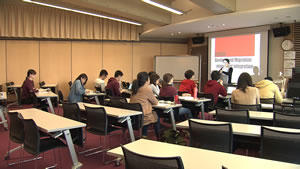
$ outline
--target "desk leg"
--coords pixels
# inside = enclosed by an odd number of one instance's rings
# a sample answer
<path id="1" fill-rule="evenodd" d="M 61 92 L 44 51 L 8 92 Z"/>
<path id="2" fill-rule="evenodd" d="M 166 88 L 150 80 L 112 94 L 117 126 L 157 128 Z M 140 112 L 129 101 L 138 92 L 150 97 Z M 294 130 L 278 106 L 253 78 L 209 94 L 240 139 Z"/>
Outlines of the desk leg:
<path id="1" fill-rule="evenodd" d="M 55 113 L 51 100 L 52 99 L 48 97 L 47 100 L 48 106 L 49 104 L 50 112 L 54 114 L 55 114 Z"/>
<path id="2" fill-rule="evenodd" d="M 3 110 L 3 107 L 0 107 L 0 116 L 1 120 L 0 124 L 3 124 L 6 130 L 8 130 L 7 120 L 5 118 Z"/>
<path id="3" fill-rule="evenodd" d="M 73 164 L 72 169 L 80 169 L 83 165 L 78 161 L 76 153 L 74 147 L 70 132 L 69 130 L 65 130 L 64 132 L 63 130 L 65 137 L 69 150 L 72 160 Z"/>
<path id="4" fill-rule="evenodd" d="M 95 96 L 95 100 L 97 105 L 101 105 L 100 104 L 98 97 L 99 96 Z"/>
<path id="5" fill-rule="evenodd" d="M 170 116 L 172 124 L 173 130 L 177 131 L 176 130 L 176 127 L 174 115 L 174 111 L 173 108 L 171 108 L 169 114 L 170 112 Z"/>
<path id="6" fill-rule="evenodd" d="M 203 120 L 205 120 L 204 106 L 204 103 L 202 101 L 201 106 L 201 115 Z"/>
<path id="7" fill-rule="evenodd" d="M 134 142 L 135 140 L 134 134 L 132 126 L 131 119 L 128 115 L 126 118 L 128 129 L 130 136 L 131 142 Z"/>
<path id="8" fill-rule="evenodd" d="M 228 98 L 228 109 L 231 109 L 231 100 L 232 99 Z"/>

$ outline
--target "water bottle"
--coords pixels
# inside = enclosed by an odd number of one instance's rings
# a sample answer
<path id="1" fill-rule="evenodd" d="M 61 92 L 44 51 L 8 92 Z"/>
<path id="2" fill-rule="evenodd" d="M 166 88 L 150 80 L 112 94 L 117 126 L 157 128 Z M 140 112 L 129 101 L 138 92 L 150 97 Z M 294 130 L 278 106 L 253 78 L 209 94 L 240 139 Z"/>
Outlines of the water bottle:
<path id="1" fill-rule="evenodd" d="M 194 99 L 197 99 L 197 95 L 198 91 L 197 87 L 194 87 L 193 94 Z"/>

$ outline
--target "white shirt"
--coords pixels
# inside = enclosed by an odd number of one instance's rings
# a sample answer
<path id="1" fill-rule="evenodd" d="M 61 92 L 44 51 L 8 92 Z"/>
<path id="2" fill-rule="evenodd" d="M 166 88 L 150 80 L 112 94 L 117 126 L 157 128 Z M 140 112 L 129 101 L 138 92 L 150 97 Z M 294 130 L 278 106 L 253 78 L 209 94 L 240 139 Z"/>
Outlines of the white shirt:
<path id="1" fill-rule="evenodd" d="M 159 96 L 160 90 L 158 85 L 151 84 L 150 86 L 154 95 L 157 96 Z"/>
<path id="2" fill-rule="evenodd" d="M 105 92 L 105 84 L 104 80 L 100 79 L 102 78 L 97 78 L 95 81 L 95 87 L 101 87 L 101 91 L 104 92 Z"/>

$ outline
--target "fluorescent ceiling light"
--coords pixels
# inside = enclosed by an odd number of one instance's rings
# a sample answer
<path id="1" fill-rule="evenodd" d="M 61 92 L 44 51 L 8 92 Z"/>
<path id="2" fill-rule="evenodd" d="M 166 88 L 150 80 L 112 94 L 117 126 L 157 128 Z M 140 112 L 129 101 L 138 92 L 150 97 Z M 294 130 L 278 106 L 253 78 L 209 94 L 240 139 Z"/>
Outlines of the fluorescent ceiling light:
<path id="1" fill-rule="evenodd" d="M 160 8 L 176 14 L 181 15 L 184 13 L 180 11 L 169 7 L 158 3 L 151 0 L 141 0 L 144 2 Z"/>
<path id="2" fill-rule="evenodd" d="M 79 10 L 63 7 L 49 4 L 35 1 L 29 0 L 24 0 L 22 1 L 27 2 L 40 5 L 50 7 L 59 9 L 69 11 L 83 14 L 93 16 L 107 19 L 121 22 L 140 26 L 143 24 L 135 22 L 121 19 L 113 17 L 111 17 L 103 15 L 92 13 Z"/>

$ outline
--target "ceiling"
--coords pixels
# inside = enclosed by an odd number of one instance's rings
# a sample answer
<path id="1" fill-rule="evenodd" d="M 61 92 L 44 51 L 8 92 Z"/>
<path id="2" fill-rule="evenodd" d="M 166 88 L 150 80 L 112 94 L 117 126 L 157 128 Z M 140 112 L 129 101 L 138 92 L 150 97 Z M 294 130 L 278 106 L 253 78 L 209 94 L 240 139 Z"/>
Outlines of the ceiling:
<path id="1" fill-rule="evenodd" d="M 198 34 L 209 32 L 213 32 L 225 30 L 265 25 L 283 23 L 293 23 L 295 20 L 299 22 L 300 20 L 300 4 L 295 4 L 297 5 L 292 5 L 261 9 L 248 11 L 229 13 L 230 14 L 217 15 L 196 19 L 160 27 L 145 32 L 140 35 L 143 37 L 163 37 L 176 38 L 192 36 Z"/>

